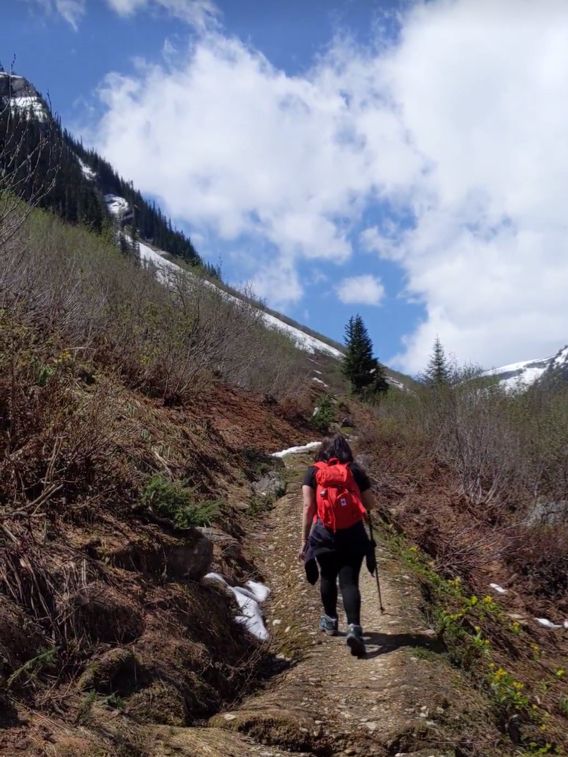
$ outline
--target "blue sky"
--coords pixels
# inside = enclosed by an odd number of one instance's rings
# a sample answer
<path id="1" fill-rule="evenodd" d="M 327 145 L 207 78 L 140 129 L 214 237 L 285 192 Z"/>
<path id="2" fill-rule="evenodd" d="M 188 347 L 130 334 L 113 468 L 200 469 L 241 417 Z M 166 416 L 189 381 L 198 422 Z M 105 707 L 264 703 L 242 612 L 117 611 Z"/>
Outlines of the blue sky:
<path id="1" fill-rule="evenodd" d="M 552 354 L 568 340 L 566 226 L 562 197 L 568 188 L 565 140 L 561 127 L 567 114 L 568 53 L 563 40 L 568 30 L 568 6 L 560 0 L 545 0 L 537 6 L 529 0 L 438 0 L 407 2 L 380 0 L 265 0 L 15 0 L 2 12 L 0 59 L 6 68 L 16 53 L 16 69 L 49 96 L 64 124 L 104 154 L 126 178 L 160 203 L 208 260 L 221 263 L 224 278 L 232 284 L 252 286 L 269 304 L 339 340 L 346 320 L 356 311 L 362 314 L 381 360 L 412 373 L 422 369 L 436 335 L 456 358 L 489 366 Z"/>

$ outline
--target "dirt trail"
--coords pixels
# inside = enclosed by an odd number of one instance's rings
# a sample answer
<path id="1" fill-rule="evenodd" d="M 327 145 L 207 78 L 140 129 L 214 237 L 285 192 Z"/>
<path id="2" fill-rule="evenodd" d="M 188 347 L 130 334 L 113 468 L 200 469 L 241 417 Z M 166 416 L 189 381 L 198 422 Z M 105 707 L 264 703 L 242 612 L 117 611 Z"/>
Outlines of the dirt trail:
<path id="1" fill-rule="evenodd" d="M 360 660 L 349 655 L 344 635 L 332 638 L 322 635 L 317 628 L 320 612 L 318 588 L 306 583 L 302 565 L 296 560 L 301 507 L 300 480 L 308 459 L 290 455 L 286 461 L 290 480 L 288 494 L 279 500 L 256 539 L 257 560 L 273 593 L 266 610 L 274 651 L 283 663 L 290 662 L 286 670 L 271 679 L 267 686 L 235 708 L 212 718 L 209 729 L 158 729 L 154 734 L 157 755 L 183 754 L 240 757 L 256 754 L 271 757 L 293 753 L 309 755 L 456 755 L 455 741 L 448 738 L 448 721 L 459 719 L 467 703 L 457 704 L 455 674 L 439 655 L 439 645 L 432 632 L 423 625 L 418 588 L 383 547 L 380 551 L 380 574 L 386 614 L 380 614 L 375 581 L 364 568 L 361 583 L 363 602 L 362 620 L 367 644 L 367 657 Z"/>

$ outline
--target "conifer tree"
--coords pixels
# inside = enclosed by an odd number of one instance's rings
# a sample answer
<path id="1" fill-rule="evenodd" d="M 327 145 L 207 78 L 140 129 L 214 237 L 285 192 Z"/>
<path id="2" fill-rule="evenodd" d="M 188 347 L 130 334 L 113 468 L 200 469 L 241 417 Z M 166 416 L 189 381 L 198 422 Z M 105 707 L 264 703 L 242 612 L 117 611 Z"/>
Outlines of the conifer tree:
<path id="1" fill-rule="evenodd" d="M 423 380 L 426 385 L 435 387 L 446 386 L 450 385 L 451 381 L 451 369 L 447 357 L 438 336 L 434 343 L 433 351 L 424 375 Z"/>
<path id="2" fill-rule="evenodd" d="M 342 368 L 344 374 L 350 382 L 353 393 L 360 395 L 364 394 L 373 395 L 388 391 L 388 386 L 383 367 L 373 355 L 373 345 L 363 321 L 360 315 L 351 316 L 346 326 L 345 333 L 346 351 Z"/>

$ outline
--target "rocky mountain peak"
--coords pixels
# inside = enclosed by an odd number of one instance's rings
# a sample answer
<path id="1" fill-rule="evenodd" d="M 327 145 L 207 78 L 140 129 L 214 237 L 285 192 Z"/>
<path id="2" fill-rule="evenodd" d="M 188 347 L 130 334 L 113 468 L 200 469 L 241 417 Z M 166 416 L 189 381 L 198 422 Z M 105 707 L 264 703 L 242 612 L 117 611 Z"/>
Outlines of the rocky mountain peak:
<path id="1" fill-rule="evenodd" d="M 8 100 L 13 109 L 27 112 L 41 120 L 47 118 L 49 114 L 49 109 L 45 101 L 32 84 L 24 77 L 0 70 L 0 99 Z"/>

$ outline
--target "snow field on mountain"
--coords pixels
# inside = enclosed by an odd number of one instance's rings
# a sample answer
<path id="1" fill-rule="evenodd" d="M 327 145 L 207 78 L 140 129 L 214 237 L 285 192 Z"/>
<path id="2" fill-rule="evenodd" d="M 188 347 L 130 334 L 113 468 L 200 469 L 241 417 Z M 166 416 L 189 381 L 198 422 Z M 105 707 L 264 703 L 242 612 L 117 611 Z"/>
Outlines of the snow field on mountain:
<path id="1" fill-rule="evenodd" d="M 337 349 L 268 313 L 259 308 L 262 318 L 268 327 L 276 329 L 285 333 L 292 339 L 299 348 L 312 354 L 318 352 L 327 354 L 337 359 L 342 359 L 342 353 Z M 165 271 L 177 272 L 183 271 L 188 275 L 193 275 L 166 258 L 164 251 L 153 249 L 143 242 L 139 242 L 139 252 L 141 259 L 154 264 L 159 269 L 159 277 L 162 283 L 167 283 L 167 275 Z M 126 199 L 113 194 L 106 194 L 105 199 L 108 208 L 112 215 L 119 219 L 130 208 Z M 221 297 L 239 305 L 244 304 L 241 299 L 227 292 L 222 288 L 207 280 L 204 280 L 205 285 L 210 287 L 217 291 Z M 84 174 L 88 179 L 93 177 L 86 172 L 91 170 L 85 164 L 79 161 Z"/>

